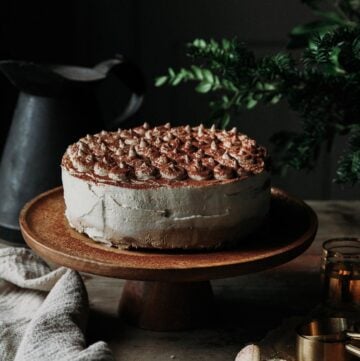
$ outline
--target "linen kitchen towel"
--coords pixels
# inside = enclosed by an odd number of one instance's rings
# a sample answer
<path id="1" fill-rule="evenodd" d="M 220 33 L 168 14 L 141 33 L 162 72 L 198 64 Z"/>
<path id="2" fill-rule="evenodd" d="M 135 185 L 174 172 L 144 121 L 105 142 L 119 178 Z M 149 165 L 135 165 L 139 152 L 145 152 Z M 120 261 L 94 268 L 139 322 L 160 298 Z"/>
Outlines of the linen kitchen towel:
<path id="1" fill-rule="evenodd" d="M 88 312 L 88 299 L 86 289 L 79 273 L 69 269 L 62 267 L 52 271 L 43 261 L 29 250 L 22 248 L 5 248 L 0 250 L 0 360 L 5 361 L 86 361 L 114 361 L 112 354 L 105 342 L 98 342 L 86 348 L 84 333 Z"/>

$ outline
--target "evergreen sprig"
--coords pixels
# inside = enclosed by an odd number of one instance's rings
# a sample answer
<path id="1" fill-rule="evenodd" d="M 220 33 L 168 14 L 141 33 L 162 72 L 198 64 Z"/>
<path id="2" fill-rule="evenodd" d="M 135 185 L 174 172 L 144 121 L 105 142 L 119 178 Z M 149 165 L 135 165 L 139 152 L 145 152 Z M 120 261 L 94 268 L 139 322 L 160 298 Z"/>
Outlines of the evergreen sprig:
<path id="1" fill-rule="evenodd" d="M 185 82 L 192 82 L 196 84 L 195 90 L 200 93 L 213 93 L 215 98 L 210 101 L 211 113 L 211 120 L 225 127 L 243 109 L 253 109 L 258 103 L 275 104 L 282 99 L 288 102 L 291 108 L 300 114 L 302 121 L 302 131 L 298 133 L 290 132 L 278 132 L 272 138 L 276 151 L 275 167 L 284 172 L 289 168 L 313 170 L 323 143 L 329 151 L 336 135 L 348 135 L 348 147 L 339 161 L 337 173 L 337 181 L 343 183 L 360 183 L 360 10 L 360 0 L 310 0 L 304 1 L 322 18 L 318 22 L 295 27 L 291 34 L 291 46 L 306 39 L 306 45 L 299 60 L 295 60 L 290 52 L 281 52 L 270 56 L 258 57 L 236 38 L 222 41 L 196 39 L 187 46 L 188 54 L 194 65 L 177 71 L 170 68 L 167 74 L 156 79 L 156 85 L 161 86 L 165 84 L 176 86 Z M 325 3 L 332 6 L 333 11 L 325 10 L 321 8 Z"/>
<path id="2" fill-rule="evenodd" d="M 337 172 L 338 180 L 343 183 L 350 182 L 354 184 L 360 182 L 360 125 L 358 124 L 352 127 L 350 132 L 349 141 L 349 148 L 340 159 L 340 163 Z"/>

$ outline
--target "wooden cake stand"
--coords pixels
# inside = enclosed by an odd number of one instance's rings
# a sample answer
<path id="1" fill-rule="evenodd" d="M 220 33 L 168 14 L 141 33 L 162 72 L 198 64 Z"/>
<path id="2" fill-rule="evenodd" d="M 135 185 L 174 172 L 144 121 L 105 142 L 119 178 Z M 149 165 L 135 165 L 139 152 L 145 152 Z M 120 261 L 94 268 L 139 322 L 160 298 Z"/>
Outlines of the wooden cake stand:
<path id="1" fill-rule="evenodd" d="M 212 292 L 209 280 L 230 277 L 264 270 L 289 261 L 304 252 L 314 239 L 317 228 L 317 217 L 313 210 L 303 202 L 278 189 L 272 189 L 271 211 L 267 222 L 259 232 L 248 239 L 240 242 L 236 249 L 196 252 L 171 252 L 123 250 L 107 247 L 95 242 L 70 228 L 64 215 L 63 189 L 59 187 L 42 194 L 25 205 L 20 216 L 21 231 L 28 245 L 44 259 L 76 270 L 104 276 L 126 279 L 120 303 L 120 314 L 132 323 L 144 328 L 154 330 L 175 330 L 186 329 L 205 325 L 212 307 Z"/>

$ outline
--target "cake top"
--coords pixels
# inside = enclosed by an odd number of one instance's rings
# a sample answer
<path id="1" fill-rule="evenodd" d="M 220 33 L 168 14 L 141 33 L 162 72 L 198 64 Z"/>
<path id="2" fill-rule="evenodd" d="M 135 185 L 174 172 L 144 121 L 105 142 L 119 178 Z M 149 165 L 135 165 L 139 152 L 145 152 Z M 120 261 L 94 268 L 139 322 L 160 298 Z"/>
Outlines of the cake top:
<path id="1" fill-rule="evenodd" d="M 171 185 L 175 186 L 188 184 L 201 185 L 233 181 L 237 179 L 243 179 L 262 172 L 267 169 L 267 153 L 264 147 L 257 145 L 256 141 L 241 133 L 234 128 L 229 131 L 215 129 L 215 125 L 208 129 L 201 125 L 195 127 L 185 126 L 173 127 L 168 123 L 164 125 L 151 128 L 147 122 L 138 127 L 111 132 L 103 131 L 97 134 L 84 137 L 77 142 L 69 146 L 62 160 L 62 166 L 75 176 L 102 183 L 130 187 Z"/>

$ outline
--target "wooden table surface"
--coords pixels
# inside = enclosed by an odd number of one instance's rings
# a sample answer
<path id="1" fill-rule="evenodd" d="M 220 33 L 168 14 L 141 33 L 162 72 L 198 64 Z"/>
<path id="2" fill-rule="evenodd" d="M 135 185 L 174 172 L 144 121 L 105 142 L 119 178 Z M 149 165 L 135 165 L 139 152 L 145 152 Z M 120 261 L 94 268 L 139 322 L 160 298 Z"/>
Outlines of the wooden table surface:
<path id="1" fill-rule="evenodd" d="M 319 265 L 322 242 L 327 239 L 345 236 L 360 236 L 360 201 L 309 201 L 308 203 L 317 212 L 319 219 L 319 230 L 313 245 L 300 257 L 282 266 L 260 273 L 228 279 L 212 281 L 216 302 L 214 313 L 208 316 L 214 320 L 214 327 L 183 332 L 154 332 L 138 329 L 120 322 L 116 317 L 119 298 L 124 281 L 89 275 L 83 275 L 89 294 L 91 310 L 88 332 L 89 343 L 100 339 L 108 342 L 118 361 L 163 361 L 172 359 L 186 361 L 232 361 L 237 353 L 246 343 L 259 341 L 271 330 L 280 325 L 283 319 L 293 316 L 305 315 L 319 303 L 320 282 L 319 277 Z"/>

